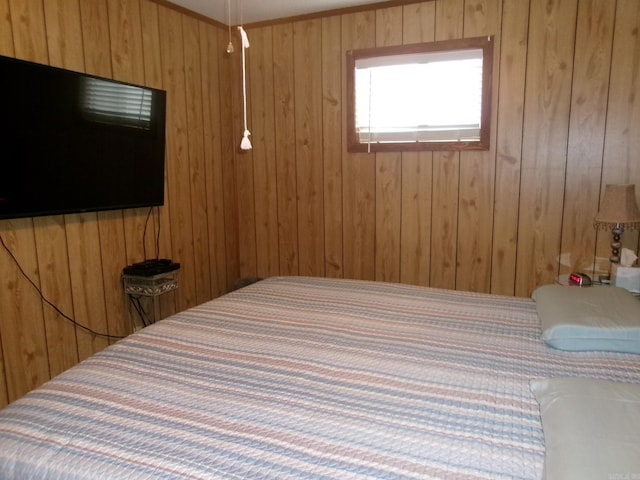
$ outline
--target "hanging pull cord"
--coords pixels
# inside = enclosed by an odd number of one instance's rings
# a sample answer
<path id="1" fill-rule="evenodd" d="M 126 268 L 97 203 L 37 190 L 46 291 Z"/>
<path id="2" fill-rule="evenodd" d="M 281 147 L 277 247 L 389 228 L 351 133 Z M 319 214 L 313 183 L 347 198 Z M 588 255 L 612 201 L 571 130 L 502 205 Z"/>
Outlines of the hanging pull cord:
<path id="1" fill-rule="evenodd" d="M 247 126 L 247 111 L 246 78 L 245 51 L 249 46 L 249 41 L 247 35 L 242 26 L 238 26 L 242 40 L 242 71 L 243 93 L 243 102 L 244 124 L 244 129 L 243 138 L 239 147 L 243 150 L 251 150 L 252 146 L 249 137 L 250 133 Z"/>

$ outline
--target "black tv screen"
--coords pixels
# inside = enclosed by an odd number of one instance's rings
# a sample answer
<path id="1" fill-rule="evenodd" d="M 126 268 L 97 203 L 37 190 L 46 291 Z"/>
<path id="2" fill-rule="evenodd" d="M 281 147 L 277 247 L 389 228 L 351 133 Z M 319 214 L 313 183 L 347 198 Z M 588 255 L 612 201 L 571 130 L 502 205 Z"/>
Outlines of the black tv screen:
<path id="1" fill-rule="evenodd" d="M 11 58 L 0 56 L 0 219 L 163 205 L 164 201 L 164 180 L 166 91 L 129 84 Z"/>

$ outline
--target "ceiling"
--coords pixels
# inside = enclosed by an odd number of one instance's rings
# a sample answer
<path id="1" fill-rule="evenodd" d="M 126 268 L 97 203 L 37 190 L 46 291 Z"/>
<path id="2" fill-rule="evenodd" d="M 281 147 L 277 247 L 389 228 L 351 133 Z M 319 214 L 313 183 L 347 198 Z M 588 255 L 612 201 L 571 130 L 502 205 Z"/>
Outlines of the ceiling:
<path id="1" fill-rule="evenodd" d="M 173 4 L 189 10 L 227 25 L 230 17 L 231 25 L 248 24 L 326 11 L 382 2 L 386 0 L 168 0 Z M 229 15 L 228 1 L 231 7 Z"/>

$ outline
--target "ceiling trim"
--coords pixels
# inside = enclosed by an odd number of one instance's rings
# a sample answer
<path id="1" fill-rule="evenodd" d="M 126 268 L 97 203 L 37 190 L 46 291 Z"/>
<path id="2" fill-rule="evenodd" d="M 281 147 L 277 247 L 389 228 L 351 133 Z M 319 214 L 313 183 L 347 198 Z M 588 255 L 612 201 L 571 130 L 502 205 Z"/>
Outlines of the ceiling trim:
<path id="1" fill-rule="evenodd" d="M 244 28 L 253 28 L 276 25 L 300 21 L 304 21 L 331 16 L 347 14 L 394 7 L 427 2 L 436 0 L 386 0 L 373 3 L 321 11 L 300 15 L 243 24 Z M 227 29 L 229 25 L 170 2 L 167 0 L 151 0 L 155 3 L 162 6 L 196 18 L 204 22 L 209 23 Z"/>
<path id="2" fill-rule="evenodd" d="M 294 16 L 244 24 L 244 28 L 254 28 L 308 20 L 332 16 L 382 9 L 412 4 L 418 3 L 422 3 L 436 0 L 386 0 L 373 3 L 327 10 Z"/>
<path id="3" fill-rule="evenodd" d="M 217 26 L 226 29 L 228 28 L 227 24 L 223 23 L 211 18 L 183 7 L 170 2 L 166 0 L 150 0 L 153 2 L 161 6 L 177 11 L 181 13 L 189 16 L 194 17 L 206 23 L 209 23 Z"/>

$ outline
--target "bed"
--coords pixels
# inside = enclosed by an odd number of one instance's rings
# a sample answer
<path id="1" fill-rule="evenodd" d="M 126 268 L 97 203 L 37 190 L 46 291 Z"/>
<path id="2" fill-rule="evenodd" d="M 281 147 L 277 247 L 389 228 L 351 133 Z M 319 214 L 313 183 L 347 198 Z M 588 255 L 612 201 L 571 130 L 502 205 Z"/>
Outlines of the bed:
<path id="1" fill-rule="evenodd" d="M 264 280 L 168 318 L 134 333 L 67 371 L 0 411 L 0 479 L 213 479 L 217 478 L 320 479 L 375 479 L 447 478 L 458 479 L 543 479 L 550 441 L 542 417 L 541 383 L 555 378 L 640 389 L 640 355 L 623 351 L 572 351 L 555 349 L 542 340 L 537 300 L 374 282 L 297 277 L 275 277 Z M 608 475 L 640 474 L 619 463 Z"/>

